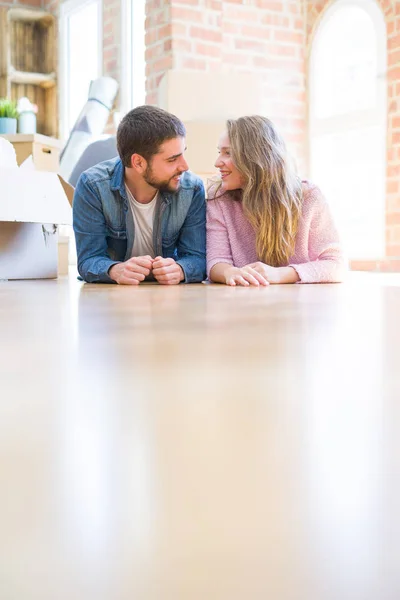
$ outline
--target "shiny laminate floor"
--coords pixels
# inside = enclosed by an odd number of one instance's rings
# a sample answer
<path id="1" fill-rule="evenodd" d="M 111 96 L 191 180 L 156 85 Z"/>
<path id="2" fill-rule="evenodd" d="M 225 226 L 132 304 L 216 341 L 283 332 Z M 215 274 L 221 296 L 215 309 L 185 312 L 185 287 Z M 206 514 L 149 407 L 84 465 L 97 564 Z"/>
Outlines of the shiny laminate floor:
<path id="1" fill-rule="evenodd" d="M 51 281 L 0 282 L 0 599 L 5 600 L 396 600 L 400 599 L 400 275 L 354 274 L 343 285 L 275 286 L 265 289 L 230 288 L 216 285 L 116 287 L 79 284 L 74 277 Z"/>

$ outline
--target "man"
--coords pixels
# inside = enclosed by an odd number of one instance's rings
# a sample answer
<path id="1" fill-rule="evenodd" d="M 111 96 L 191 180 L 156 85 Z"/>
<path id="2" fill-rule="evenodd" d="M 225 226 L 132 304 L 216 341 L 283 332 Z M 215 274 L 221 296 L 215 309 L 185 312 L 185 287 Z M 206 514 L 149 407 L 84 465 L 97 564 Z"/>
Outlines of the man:
<path id="1" fill-rule="evenodd" d="M 141 106 L 132 110 L 122 119 L 117 132 L 117 145 L 119 157 L 99 164 L 85 171 L 80 177 L 75 192 L 73 206 L 73 223 L 77 247 L 79 273 L 85 281 L 137 285 L 150 275 L 161 284 L 201 282 L 205 277 L 205 193 L 201 179 L 189 172 L 185 157 L 185 128 L 181 121 L 172 114 L 153 106 Z"/>

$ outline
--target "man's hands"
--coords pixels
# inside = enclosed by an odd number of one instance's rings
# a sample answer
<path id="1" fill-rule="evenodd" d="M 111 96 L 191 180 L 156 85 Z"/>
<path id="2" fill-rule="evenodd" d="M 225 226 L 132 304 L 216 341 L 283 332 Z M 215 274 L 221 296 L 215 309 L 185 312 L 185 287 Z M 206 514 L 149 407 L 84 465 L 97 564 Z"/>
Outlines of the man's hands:
<path id="1" fill-rule="evenodd" d="M 179 264 L 175 262 L 173 258 L 168 258 L 156 257 L 153 262 L 153 267 L 152 271 L 155 278 L 160 284 L 169 285 L 173 285 L 178 284 L 185 279 L 183 270 Z"/>
<path id="2" fill-rule="evenodd" d="M 146 256 L 134 257 L 127 260 L 127 261 L 115 264 L 110 268 L 108 273 L 111 278 L 119 284 L 124 285 L 137 285 L 145 279 L 145 277 L 149 275 L 152 268 L 153 259 L 148 255 Z"/>
<path id="3" fill-rule="evenodd" d="M 108 273 L 111 279 L 122 285 L 138 285 L 152 272 L 155 278 L 160 284 L 169 285 L 179 284 L 185 277 L 182 268 L 171 258 L 163 258 L 158 256 L 154 259 L 148 256 L 133 257 L 124 262 L 118 263 L 114 265 L 110 268 Z"/>

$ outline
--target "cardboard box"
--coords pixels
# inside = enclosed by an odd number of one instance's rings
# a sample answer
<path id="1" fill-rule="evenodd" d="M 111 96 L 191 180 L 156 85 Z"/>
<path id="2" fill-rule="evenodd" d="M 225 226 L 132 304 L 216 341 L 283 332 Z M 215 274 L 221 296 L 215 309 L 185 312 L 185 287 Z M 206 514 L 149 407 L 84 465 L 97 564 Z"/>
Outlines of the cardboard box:
<path id="1" fill-rule="evenodd" d="M 59 160 L 62 143 L 60 140 L 39 134 L 16 134 L 14 135 L 4 135 L 2 136 L 12 144 L 15 150 L 18 165 L 21 165 L 28 157 L 32 155 L 33 160 L 36 170 L 55 172 L 59 172 Z"/>
<path id="2" fill-rule="evenodd" d="M 56 278 L 58 273 L 58 226 L 72 224 L 72 207 L 73 188 L 67 184 L 55 173 L 42 172 L 29 169 L 5 168 L 0 167 L 1 192 L 0 197 L 0 279 L 41 279 Z"/>

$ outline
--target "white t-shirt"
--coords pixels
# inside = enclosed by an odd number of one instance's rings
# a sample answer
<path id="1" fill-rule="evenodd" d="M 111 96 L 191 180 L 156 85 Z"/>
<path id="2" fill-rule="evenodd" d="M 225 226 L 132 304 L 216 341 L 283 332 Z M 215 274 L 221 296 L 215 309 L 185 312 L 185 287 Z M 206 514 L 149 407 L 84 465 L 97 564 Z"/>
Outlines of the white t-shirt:
<path id="1" fill-rule="evenodd" d="M 137 202 L 131 193 L 127 186 L 125 185 L 134 221 L 135 232 L 134 237 L 134 242 L 132 250 L 132 257 L 148 255 L 155 259 L 155 256 L 153 242 L 153 228 L 154 216 L 157 200 L 158 192 L 150 203 L 144 204 Z"/>

